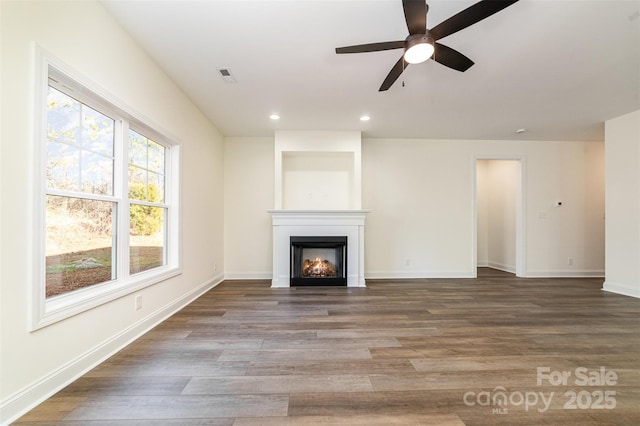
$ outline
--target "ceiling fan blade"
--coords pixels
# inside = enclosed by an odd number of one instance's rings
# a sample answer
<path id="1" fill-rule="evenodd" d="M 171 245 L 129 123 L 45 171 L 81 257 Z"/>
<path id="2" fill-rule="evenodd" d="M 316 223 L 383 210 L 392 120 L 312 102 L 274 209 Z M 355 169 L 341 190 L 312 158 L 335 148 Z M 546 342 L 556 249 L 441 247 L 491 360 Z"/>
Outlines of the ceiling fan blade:
<path id="1" fill-rule="evenodd" d="M 472 60 L 459 52 L 449 47 L 436 42 L 435 45 L 435 50 L 432 59 L 441 64 L 458 71 L 463 72 L 470 68 L 474 63 Z"/>
<path id="2" fill-rule="evenodd" d="M 425 2 L 425 0 L 403 0 L 403 6 L 406 22 L 410 35 L 419 34 L 424 34 L 426 31 L 426 15 L 428 10 L 428 6 Z"/>
<path id="3" fill-rule="evenodd" d="M 404 62 L 404 57 L 401 57 L 396 64 L 392 68 L 379 89 L 379 91 L 385 91 L 389 89 L 402 73 L 409 64 L 405 60 Z"/>
<path id="4" fill-rule="evenodd" d="M 492 15 L 517 2 L 519 0 L 482 0 L 446 20 L 429 30 L 429 34 L 436 40 L 443 38 L 454 33 L 470 26 Z"/>
<path id="5" fill-rule="evenodd" d="M 405 40 L 401 41 L 397 41 L 374 43 L 366 44 L 349 46 L 343 47 L 339 47 L 335 49 L 337 54 L 354 53 L 359 53 L 379 51 L 389 50 L 393 49 L 404 48 Z"/>

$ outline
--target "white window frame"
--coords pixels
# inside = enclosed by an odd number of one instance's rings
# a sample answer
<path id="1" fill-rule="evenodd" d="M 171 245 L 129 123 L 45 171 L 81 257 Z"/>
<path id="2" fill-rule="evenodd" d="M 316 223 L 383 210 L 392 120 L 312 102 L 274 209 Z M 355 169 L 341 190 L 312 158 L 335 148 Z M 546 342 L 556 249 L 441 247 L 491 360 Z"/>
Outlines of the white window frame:
<path id="1" fill-rule="evenodd" d="M 180 142 L 165 130 L 74 70 L 38 45 L 34 43 L 34 117 L 32 141 L 34 189 L 32 250 L 33 254 L 30 299 L 30 331 L 34 331 L 114 300 L 175 276 L 182 273 L 180 218 Z M 94 285 L 46 299 L 46 255 L 45 248 L 46 226 L 45 220 L 47 191 L 45 171 L 46 163 L 46 102 L 50 76 L 54 77 L 67 93 L 73 93 L 74 98 L 115 119 L 114 133 L 119 133 L 114 151 L 114 181 L 113 198 L 117 199 L 116 260 L 117 275 L 115 280 Z M 166 256 L 164 265 L 131 275 L 129 271 L 129 207 L 127 170 L 128 162 L 128 131 L 129 127 L 165 147 L 165 196 L 163 206 L 166 206 L 164 251 Z"/>

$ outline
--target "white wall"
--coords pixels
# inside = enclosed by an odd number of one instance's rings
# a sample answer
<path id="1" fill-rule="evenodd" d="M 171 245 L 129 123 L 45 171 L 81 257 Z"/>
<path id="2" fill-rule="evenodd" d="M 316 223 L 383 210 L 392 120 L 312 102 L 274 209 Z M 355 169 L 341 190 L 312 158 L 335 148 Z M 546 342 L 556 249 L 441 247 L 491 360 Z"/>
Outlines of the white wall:
<path id="1" fill-rule="evenodd" d="M 397 277 L 470 277 L 475 275 L 475 262 L 473 205 L 474 173 L 477 158 L 525 158 L 525 216 L 526 252 L 524 276 L 604 276 L 604 144 L 599 142 L 482 141 L 375 139 L 362 139 L 362 208 L 371 210 L 366 219 L 365 242 L 365 271 L 368 278 Z M 255 200 L 248 192 L 242 190 L 244 182 L 253 182 L 267 192 L 271 183 L 273 158 L 271 149 L 261 139 L 245 139 L 236 147 L 236 139 L 226 138 L 226 198 L 225 216 L 228 220 L 225 232 L 226 271 L 233 271 L 236 277 L 261 275 L 271 262 L 269 222 L 265 212 L 272 207 L 267 198 Z M 268 239 L 251 254 L 255 269 L 233 253 L 237 246 L 235 242 L 251 235 Z M 563 208 L 552 207 L 556 199 L 563 199 Z M 568 256 L 573 258 L 573 265 L 567 265 Z"/>
<path id="2" fill-rule="evenodd" d="M 606 178 L 606 279 L 604 286 L 605 290 L 637 297 L 640 297 L 640 110 L 608 121 L 605 126 Z"/>
<path id="3" fill-rule="evenodd" d="M 602 276 L 604 267 L 604 243 L 603 144 L 597 142 L 484 141 L 394 140 L 364 139 L 363 144 L 363 207 L 372 210 L 367 219 L 365 268 L 369 277 L 386 277 L 473 276 L 474 247 L 471 242 L 473 233 L 472 176 L 476 158 L 523 158 L 525 162 L 525 256 L 524 276 Z M 564 199 L 564 208 L 552 208 L 556 199 Z M 567 257 L 573 257 L 573 265 L 567 265 Z M 538 212 L 544 212 L 544 219 L 538 219 Z"/>
<path id="4" fill-rule="evenodd" d="M 474 225 L 472 217 L 472 194 L 475 163 L 471 151 L 454 141 L 365 139 L 362 146 L 363 156 L 363 207 L 371 210 L 367 217 L 365 232 L 365 269 L 367 278 L 410 277 L 424 277 L 429 276 L 448 277 L 473 276 L 474 251 L 471 244 Z"/>
<path id="5" fill-rule="evenodd" d="M 478 267 L 485 267 L 489 266 L 488 239 L 488 209 L 489 193 L 488 170 L 489 160 L 478 160 L 476 166 L 476 189 L 477 193 L 476 208 L 477 221 L 476 226 L 477 239 L 476 243 L 477 247 L 476 255 Z"/>
<path id="6" fill-rule="evenodd" d="M 1 8 L 2 93 L 0 162 L 1 204 L 0 333 L 0 422 L 4 423 L 86 370 L 221 278 L 213 271 L 212 264 L 223 265 L 223 141 L 220 134 L 174 84 L 113 20 L 98 2 L 2 1 Z M 30 137 L 33 59 L 31 45 L 34 41 L 132 108 L 165 128 L 182 142 L 182 197 L 183 274 L 143 290 L 143 309 L 134 311 L 133 294 L 34 332 L 28 332 L 29 291 L 32 256 L 32 200 L 34 196 L 32 177 L 32 141 Z"/>
<path id="7" fill-rule="evenodd" d="M 477 236 L 479 250 L 478 257 L 478 266 L 487 266 L 513 273 L 516 273 L 516 230 L 517 198 L 520 181 L 520 162 L 513 160 L 478 160 L 477 165 L 477 215 L 478 219 Z"/>
<path id="8" fill-rule="evenodd" d="M 515 273 L 516 263 L 516 222 L 518 186 L 520 182 L 520 162 L 511 160 L 491 160 L 489 166 L 490 188 L 490 196 L 488 210 L 488 236 L 489 266 L 510 272 Z"/>
<path id="9" fill-rule="evenodd" d="M 247 279 L 255 278 L 270 279 L 272 275 L 272 234 L 271 217 L 266 211 L 274 208 L 274 138 L 225 138 L 225 145 L 225 260 L 224 269 L 226 278 Z"/>

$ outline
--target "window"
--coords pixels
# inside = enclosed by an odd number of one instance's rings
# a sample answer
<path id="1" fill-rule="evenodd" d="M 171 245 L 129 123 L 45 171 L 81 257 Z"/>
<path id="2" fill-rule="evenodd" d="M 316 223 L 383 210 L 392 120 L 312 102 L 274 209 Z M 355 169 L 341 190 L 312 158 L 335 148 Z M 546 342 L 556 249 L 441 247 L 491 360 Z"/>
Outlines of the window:
<path id="1" fill-rule="evenodd" d="M 36 197 L 35 266 L 33 301 L 32 329 L 37 329 L 173 276 L 180 272 L 178 221 L 178 165 L 179 145 L 163 131 L 138 116 L 96 86 L 77 76 L 54 58 L 38 49 L 40 91 L 36 91 L 36 117 L 42 125 L 35 138 L 36 170 L 42 197 Z"/>
<path id="2" fill-rule="evenodd" d="M 133 274 L 163 265 L 165 261 L 164 250 L 164 226 L 167 206 L 164 202 L 164 177 L 165 148 L 153 141 L 130 129 L 129 134 L 128 193 L 130 204 L 130 251 L 129 255 L 130 263 L 129 271 Z"/>
<path id="3" fill-rule="evenodd" d="M 46 299 L 117 279 L 117 257 L 115 253 L 117 246 L 116 220 L 119 201 L 114 195 L 114 170 L 115 120 L 93 109 L 49 85 L 46 106 L 46 189 L 46 269 L 45 273 L 46 289 Z"/>

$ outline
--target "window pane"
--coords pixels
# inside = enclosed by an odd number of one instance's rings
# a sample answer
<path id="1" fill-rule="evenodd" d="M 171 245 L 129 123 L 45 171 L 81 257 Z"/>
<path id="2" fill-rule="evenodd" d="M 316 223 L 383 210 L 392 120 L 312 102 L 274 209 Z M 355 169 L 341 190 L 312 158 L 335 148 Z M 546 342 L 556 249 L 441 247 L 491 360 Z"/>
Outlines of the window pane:
<path id="1" fill-rule="evenodd" d="M 148 175 L 149 182 L 148 187 L 148 192 L 149 200 L 147 201 L 153 202 L 164 203 L 164 176 L 156 173 L 149 172 Z"/>
<path id="2" fill-rule="evenodd" d="M 147 206 L 132 204 L 130 207 L 130 273 L 133 274 L 165 265 L 165 255 L 164 226 L 166 213 L 164 208 Z"/>
<path id="3" fill-rule="evenodd" d="M 51 189 L 86 192 L 107 195 L 113 195 L 113 186 L 114 120 L 62 93 L 49 86 L 47 108 L 47 186 Z"/>
<path id="4" fill-rule="evenodd" d="M 129 198 L 132 200 L 147 201 L 147 171 L 133 166 L 129 166 Z"/>
<path id="5" fill-rule="evenodd" d="M 114 120 L 92 109 L 85 105 L 82 106 L 82 121 L 83 125 L 82 134 L 82 147 L 93 152 L 109 157 L 113 157 L 114 137 Z"/>
<path id="6" fill-rule="evenodd" d="M 165 183 L 164 179 L 165 161 L 165 154 L 166 148 L 145 137 L 134 131 L 130 130 L 129 135 L 129 198 L 135 200 L 164 203 L 165 196 L 164 195 Z"/>
<path id="7" fill-rule="evenodd" d="M 54 141 L 50 139 L 47 143 L 47 164 L 46 168 L 47 188 L 52 189 L 75 191 L 80 191 L 80 150 L 73 146 L 67 144 Z"/>
<path id="8" fill-rule="evenodd" d="M 49 86 L 47 100 L 47 137 L 51 139 L 72 144 L 76 144 L 79 138 L 80 121 L 81 113 L 81 104 L 77 101 L 53 88 Z"/>
<path id="9" fill-rule="evenodd" d="M 161 145 L 149 140 L 149 147 L 148 151 L 149 157 L 148 166 L 149 170 L 162 174 L 164 173 L 165 159 L 165 148 Z"/>
<path id="10" fill-rule="evenodd" d="M 84 151 L 82 158 L 82 191 L 96 194 L 113 195 L 113 159 L 86 151 Z"/>
<path id="11" fill-rule="evenodd" d="M 142 168 L 147 168 L 147 138 L 141 135 L 134 131 L 130 130 L 129 133 L 129 163 Z"/>
<path id="12" fill-rule="evenodd" d="M 88 200 L 79 198 L 55 196 L 47 196 L 46 217 L 46 298 L 51 297 L 115 279 L 115 259 L 114 255 L 115 243 L 114 227 L 116 207 L 116 203 L 103 201 Z"/>

